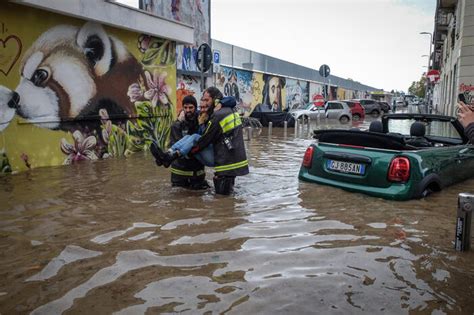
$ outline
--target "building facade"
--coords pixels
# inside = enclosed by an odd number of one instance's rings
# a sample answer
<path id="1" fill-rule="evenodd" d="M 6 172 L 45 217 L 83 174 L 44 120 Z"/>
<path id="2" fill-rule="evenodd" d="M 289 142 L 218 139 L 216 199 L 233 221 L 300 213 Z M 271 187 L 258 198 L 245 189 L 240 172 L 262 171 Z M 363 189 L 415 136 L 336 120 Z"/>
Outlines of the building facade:
<path id="1" fill-rule="evenodd" d="M 431 87 L 432 106 L 440 113 L 453 116 L 456 116 L 456 105 L 459 92 L 463 93 L 468 103 L 474 106 L 474 0 L 438 0 L 435 16 L 435 27 L 433 35 L 433 39 L 434 51 L 431 57 L 431 68 L 440 71 L 440 80 Z"/>
<path id="2" fill-rule="evenodd" d="M 214 84 L 226 95 L 236 96 L 241 114 L 249 115 L 260 103 L 276 111 L 287 110 L 321 96 L 329 100 L 369 97 L 374 88 L 332 75 L 326 78 L 321 77 L 318 71 L 218 41 L 211 41 L 209 8 L 210 0 L 186 1 L 140 0 L 140 9 L 105 0 L 80 0 L 68 1 L 46 0 L 17 0 L 0 3 L 1 44 L 0 63 L 0 173 L 16 172 L 38 167 L 77 163 L 81 161 L 126 156 L 132 153 L 147 150 L 152 142 L 158 142 L 163 148 L 167 144 L 171 125 L 185 95 L 201 96 L 203 88 Z M 221 56 L 219 65 L 205 73 L 199 72 L 196 65 L 197 49 L 201 44 L 210 44 Z"/>

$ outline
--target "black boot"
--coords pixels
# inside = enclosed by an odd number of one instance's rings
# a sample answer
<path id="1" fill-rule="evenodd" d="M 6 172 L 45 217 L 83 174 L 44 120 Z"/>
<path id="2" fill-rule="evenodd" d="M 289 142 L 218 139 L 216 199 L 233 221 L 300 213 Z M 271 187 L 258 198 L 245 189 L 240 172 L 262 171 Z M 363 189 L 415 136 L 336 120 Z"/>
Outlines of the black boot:
<path id="1" fill-rule="evenodd" d="M 155 159 L 155 161 L 158 166 L 162 166 L 163 164 L 160 158 L 159 153 L 159 149 L 158 145 L 154 142 L 153 142 L 150 147 L 150 151 Z"/>
<path id="2" fill-rule="evenodd" d="M 175 159 L 179 157 L 178 153 L 177 152 L 171 153 L 167 151 L 168 152 L 164 152 L 161 148 L 160 149 L 156 143 L 153 143 L 150 148 L 150 150 L 154 157 L 158 165 L 159 161 L 165 168 L 168 168 L 170 165 Z"/>
<path id="3" fill-rule="evenodd" d="M 225 195 L 230 195 L 233 191 L 235 181 L 235 177 L 231 176 L 230 177 L 226 176 L 214 176 L 213 181 L 216 194 Z"/>

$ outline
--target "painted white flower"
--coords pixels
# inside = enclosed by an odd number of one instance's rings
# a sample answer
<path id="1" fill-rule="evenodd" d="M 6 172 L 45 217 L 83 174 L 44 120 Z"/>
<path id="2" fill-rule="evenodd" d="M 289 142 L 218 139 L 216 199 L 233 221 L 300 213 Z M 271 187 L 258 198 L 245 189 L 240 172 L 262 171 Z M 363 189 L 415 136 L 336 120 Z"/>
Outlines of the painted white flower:
<path id="1" fill-rule="evenodd" d="M 146 80 L 149 90 L 144 93 L 144 97 L 149 100 L 151 100 L 152 106 L 156 107 L 158 100 L 164 105 L 169 103 L 169 97 L 172 91 L 171 87 L 166 84 L 165 80 L 167 76 L 167 72 L 158 72 L 156 69 L 153 73 L 153 78 L 150 73 L 151 72 L 145 71 Z"/>
<path id="2" fill-rule="evenodd" d="M 98 158 L 94 151 L 95 146 L 97 145 L 97 141 L 94 136 L 90 136 L 85 138 L 79 130 L 76 130 L 73 134 L 74 144 L 68 143 L 66 139 L 63 138 L 61 141 L 61 150 L 64 154 L 68 155 L 63 164 L 72 164 L 84 160 L 97 160 Z"/>

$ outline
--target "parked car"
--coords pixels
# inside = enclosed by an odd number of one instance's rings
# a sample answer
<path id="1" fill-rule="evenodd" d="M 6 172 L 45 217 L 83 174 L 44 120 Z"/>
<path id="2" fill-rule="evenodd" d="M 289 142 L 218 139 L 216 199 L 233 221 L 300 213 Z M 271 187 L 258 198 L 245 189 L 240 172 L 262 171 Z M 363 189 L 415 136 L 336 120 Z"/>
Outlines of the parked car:
<path id="1" fill-rule="evenodd" d="M 408 104 L 404 101 L 397 101 L 396 104 L 397 107 L 406 107 L 407 105 Z"/>
<path id="2" fill-rule="evenodd" d="M 299 174 L 301 180 L 338 187 L 346 190 L 394 200 L 405 200 L 424 197 L 447 186 L 469 178 L 474 177 L 474 146 L 469 144 L 459 121 L 455 117 L 427 114 L 390 114 L 382 116 L 382 122 L 376 120 L 370 124 L 380 124 L 379 131 L 337 130 L 314 130 L 314 137 L 319 140 L 317 144 L 312 144 L 307 148 Z"/>
<path id="3" fill-rule="evenodd" d="M 351 101 L 356 101 L 360 103 L 364 109 L 366 114 L 368 114 L 372 116 L 373 117 L 377 117 L 381 114 L 382 110 L 379 104 L 375 100 L 365 99 L 356 99 Z"/>
<path id="4" fill-rule="evenodd" d="M 352 118 L 355 121 L 363 120 L 365 117 L 365 111 L 364 109 L 359 102 L 355 101 L 344 100 L 343 102 L 347 104 L 351 110 Z"/>
<path id="5" fill-rule="evenodd" d="M 378 101 L 378 105 L 379 104 L 381 108 L 384 113 L 388 113 L 391 109 L 391 106 L 387 103 L 389 102 L 382 101 Z"/>
<path id="6" fill-rule="evenodd" d="M 334 119 L 338 120 L 342 123 L 348 123 L 351 119 L 352 115 L 349 106 L 345 102 L 335 101 L 327 101 L 323 107 L 316 106 L 313 102 L 307 104 L 303 109 L 299 109 L 290 111 L 290 113 L 296 120 L 301 119 L 323 119 L 325 118 L 330 119 Z"/>

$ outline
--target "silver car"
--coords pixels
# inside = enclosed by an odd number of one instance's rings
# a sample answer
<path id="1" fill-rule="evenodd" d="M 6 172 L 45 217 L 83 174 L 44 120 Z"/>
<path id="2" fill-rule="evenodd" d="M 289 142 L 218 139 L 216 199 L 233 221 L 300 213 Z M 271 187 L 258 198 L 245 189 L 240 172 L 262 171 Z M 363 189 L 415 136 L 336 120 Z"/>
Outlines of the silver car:
<path id="1" fill-rule="evenodd" d="M 300 119 L 304 120 L 309 119 L 313 120 L 322 119 L 331 119 L 338 120 L 342 123 L 347 123 L 351 121 L 351 112 L 349 106 L 345 102 L 339 101 L 329 101 L 325 103 L 324 107 L 316 106 L 312 102 L 307 104 L 297 109 L 290 111 L 291 115 L 297 120 Z"/>

